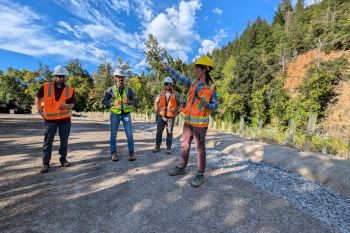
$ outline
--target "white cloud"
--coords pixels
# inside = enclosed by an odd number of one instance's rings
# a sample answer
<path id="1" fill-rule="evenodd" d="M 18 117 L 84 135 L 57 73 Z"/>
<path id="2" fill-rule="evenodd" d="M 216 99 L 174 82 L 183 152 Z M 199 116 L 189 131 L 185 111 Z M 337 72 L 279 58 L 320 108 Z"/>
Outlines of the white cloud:
<path id="1" fill-rule="evenodd" d="M 320 3 L 322 0 L 305 0 L 304 4 L 306 7 L 309 6 Z M 292 0 L 292 4 L 295 6 L 297 2 L 297 0 Z"/>
<path id="2" fill-rule="evenodd" d="M 116 36 L 111 29 L 99 24 L 87 24 L 89 25 L 84 25 L 80 30 L 88 34 L 91 38 L 96 39 L 103 39 L 110 40 L 115 38 Z"/>
<path id="3" fill-rule="evenodd" d="M 173 56 L 178 57 L 186 61 L 189 59 L 187 54 L 192 51 L 191 47 L 192 47 L 193 42 L 200 40 L 200 36 L 194 29 L 196 17 L 196 11 L 201 8 L 201 3 L 197 0 L 192 0 L 187 2 L 183 1 L 180 2 L 178 8 L 172 7 L 166 9 L 164 13 L 158 14 L 146 27 L 144 34 L 144 39 L 150 34 L 154 35 L 157 39 L 160 45 L 161 46 L 169 51 Z"/>
<path id="4" fill-rule="evenodd" d="M 63 34 L 69 35 L 71 32 L 75 37 L 80 38 L 81 38 L 81 36 L 79 32 L 71 27 L 68 23 L 63 21 L 59 21 L 58 24 L 61 27 L 57 29 L 60 33 L 65 33 Z"/>
<path id="5" fill-rule="evenodd" d="M 128 14 L 130 13 L 131 7 L 128 0 L 111 0 L 110 5 L 110 7 L 114 9 L 116 11 L 123 11 L 127 13 Z"/>
<path id="6" fill-rule="evenodd" d="M 141 61 L 134 65 L 134 69 L 137 70 L 138 69 L 147 67 L 149 65 L 146 63 L 146 59 L 142 59 Z"/>
<path id="7" fill-rule="evenodd" d="M 220 29 L 216 35 L 215 35 L 213 39 L 203 39 L 201 43 L 201 47 L 199 48 L 198 53 L 201 55 L 205 55 L 208 53 L 212 53 L 213 50 L 218 47 L 219 43 L 223 38 L 227 37 L 227 31 L 224 29 Z"/>
<path id="8" fill-rule="evenodd" d="M 214 14 L 221 15 L 223 14 L 223 10 L 217 7 L 212 10 L 212 11 Z"/>
<path id="9" fill-rule="evenodd" d="M 305 6 L 308 6 L 320 3 L 322 0 L 306 0 L 305 2 Z"/>
<path id="10" fill-rule="evenodd" d="M 144 25 L 149 22 L 150 22 L 153 17 L 154 17 L 154 13 L 152 7 L 152 1 L 150 0 L 134 0 L 135 2 L 135 11 L 141 21 Z"/>
<path id="11" fill-rule="evenodd" d="M 101 46 L 112 47 L 125 53 L 133 58 L 137 58 L 140 59 L 142 54 L 143 44 L 142 38 L 140 34 L 126 31 L 122 22 L 115 18 L 115 14 L 122 10 L 124 5 L 126 11 L 133 9 L 137 11 L 133 6 L 141 4 L 147 10 L 147 0 L 143 4 L 141 0 L 130 1 L 127 3 L 124 1 L 113 1 L 112 12 L 108 5 L 101 6 L 102 9 L 97 9 L 95 5 L 95 1 L 79 0 L 70 0 L 68 10 L 75 16 L 89 23 L 74 26 L 82 32 L 87 34 L 92 40 L 98 40 L 98 42 Z M 67 2 L 62 0 L 57 0 L 55 1 L 63 7 L 67 7 Z M 113 44 L 109 43 L 113 40 Z"/>
<path id="12" fill-rule="evenodd" d="M 46 28 L 40 25 L 40 22 L 44 19 L 28 7 L 10 3 L 5 1 L 6 5 L 0 4 L 0 48 L 6 50 L 19 53 L 26 54 L 33 56 L 58 55 L 67 58 L 80 58 L 80 59 L 94 62 L 98 61 L 100 54 L 107 54 L 107 52 L 101 49 L 97 48 L 95 44 L 91 43 L 85 43 L 67 40 L 59 40 L 50 36 L 45 33 Z M 68 26 L 64 29 L 67 30 Z"/>
<path id="13" fill-rule="evenodd" d="M 201 41 L 201 47 L 198 51 L 200 55 L 206 55 L 207 53 L 211 53 L 217 46 L 217 42 L 213 40 L 205 39 Z"/>

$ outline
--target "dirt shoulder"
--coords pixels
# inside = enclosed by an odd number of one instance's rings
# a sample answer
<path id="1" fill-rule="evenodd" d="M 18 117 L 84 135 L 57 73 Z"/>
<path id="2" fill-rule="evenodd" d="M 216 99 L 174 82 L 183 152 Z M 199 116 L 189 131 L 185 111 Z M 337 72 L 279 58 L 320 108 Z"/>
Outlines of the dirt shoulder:
<path id="1" fill-rule="evenodd" d="M 264 161 L 274 166 L 282 167 L 288 171 L 297 173 L 307 178 L 325 185 L 335 190 L 350 198 L 350 161 L 343 158 L 318 153 L 308 152 L 303 152 L 297 149 L 278 145 L 274 145 L 260 142 L 246 140 L 234 135 L 212 131 L 208 133 L 207 142 L 207 147 L 215 149 L 231 155 L 250 159 L 256 162 Z"/>

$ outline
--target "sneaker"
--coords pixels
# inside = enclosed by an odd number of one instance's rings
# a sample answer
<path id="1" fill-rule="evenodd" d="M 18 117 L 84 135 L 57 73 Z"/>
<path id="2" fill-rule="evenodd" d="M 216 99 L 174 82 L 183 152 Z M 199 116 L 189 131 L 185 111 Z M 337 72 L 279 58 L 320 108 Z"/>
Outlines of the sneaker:
<path id="1" fill-rule="evenodd" d="M 193 179 L 192 178 L 191 184 L 193 187 L 197 187 L 201 185 L 204 181 L 204 174 L 202 173 L 198 173 L 197 171 L 197 173 Z"/>
<path id="2" fill-rule="evenodd" d="M 176 166 L 170 171 L 169 170 L 169 175 L 171 176 L 175 176 L 180 174 L 184 174 L 185 172 L 185 168 L 183 168 L 178 165 Z"/>
<path id="3" fill-rule="evenodd" d="M 60 159 L 60 163 L 62 167 L 69 167 L 70 165 L 70 163 L 65 159 L 61 160 Z"/>
<path id="4" fill-rule="evenodd" d="M 129 155 L 128 160 L 131 161 L 135 161 L 136 160 L 135 153 L 133 152 L 129 152 Z"/>
<path id="5" fill-rule="evenodd" d="M 112 152 L 111 155 L 111 159 L 114 163 L 115 162 L 119 160 L 117 152 Z"/>
<path id="6" fill-rule="evenodd" d="M 158 147 L 156 147 L 153 149 L 153 153 L 156 153 L 160 151 L 160 148 Z"/>
<path id="7" fill-rule="evenodd" d="M 168 148 L 166 151 L 167 154 L 172 154 L 172 152 L 171 148 Z"/>
<path id="8" fill-rule="evenodd" d="M 40 172 L 41 173 L 48 173 L 49 169 L 49 165 L 48 164 L 44 164 L 41 169 Z"/>

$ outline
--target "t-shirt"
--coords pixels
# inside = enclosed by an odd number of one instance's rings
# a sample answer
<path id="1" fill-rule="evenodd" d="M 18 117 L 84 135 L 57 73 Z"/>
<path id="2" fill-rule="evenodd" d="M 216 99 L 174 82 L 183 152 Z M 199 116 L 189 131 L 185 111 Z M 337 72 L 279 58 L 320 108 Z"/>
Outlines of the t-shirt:
<path id="1" fill-rule="evenodd" d="M 57 86 L 55 82 L 54 88 L 55 98 L 55 99 L 57 102 L 60 98 L 64 88 L 66 85 L 64 84 L 60 87 Z M 71 117 L 69 117 L 65 118 L 56 120 L 46 120 L 45 118 L 45 122 L 50 123 L 71 123 Z M 76 103 L 76 99 L 74 91 L 72 97 L 66 100 L 66 104 L 69 104 Z M 37 96 L 39 98 L 43 98 L 44 96 L 44 86 L 41 86 L 41 87 L 37 93 L 36 97 Z"/>

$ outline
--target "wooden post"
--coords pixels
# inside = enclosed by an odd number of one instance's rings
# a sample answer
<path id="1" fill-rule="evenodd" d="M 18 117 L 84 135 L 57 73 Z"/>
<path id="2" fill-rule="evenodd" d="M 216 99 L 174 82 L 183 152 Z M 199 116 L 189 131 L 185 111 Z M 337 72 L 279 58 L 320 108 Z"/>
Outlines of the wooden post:
<path id="1" fill-rule="evenodd" d="M 272 142 L 273 142 L 273 130 L 271 126 L 269 129 L 269 141 Z"/>
<path id="2" fill-rule="evenodd" d="M 256 141 L 256 132 L 255 134 L 256 130 L 256 127 L 253 126 L 251 129 L 252 137 L 253 140 Z"/>
<path id="3" fill-rule="evenodd" d="M 258 126 L 259 136 L 258 136 L 261 140 L 263 136 L 262 132 L 263 126 L 263 122 L 260 118 L 258 122 Z"/>
<path id="4" fill-rule="evenodd" d="M 288 132 L 287 145 L 289 146 L 293 146 L 295 141 L 295 127 L 294 120 L 292 119 L 289 120 L 288 128 Z"/>
<path id="5" fill-rule="evenodd" d="M 304 150 L 306 151 L 310 151 L 311 149 L 311 142 L 312 138 L 315 128 L 315 126 L 317 118 L 317 114 L 313 113 L 311 113 L 309 119 L 308 126 L 306 132 L 305 139 Z"/>
<path id="6" fill-rule="evenodd" d="M 240 132 L 240 137 L 242 137 L 243 139 L 244 135 L 244 131 L 245 123 L 244 118 L 242 115 L 240 118 L 240 129 L 239 134 Z"/>
<path id="7" fill-rule="evenodd" d="M 228 127 L 228 132 L 230 133 L 234 133 L 233 130 L 233 125 L 231 121 L 230 120 Z"/>
<path id="8" fill-rule="evenodd" d="M 222 121 L 221 127 L 221 131 L 224 132 L 225 132 L 225 121 Z"/>
<path id="9" fill-rule="evenodd" d="M 323 139 L 322 154 L 327 154 L 327 148 L 328 150 L 327 146 L 327 142 L 326 144 L 328 138 L 327 135 L 325 135 L 322 137 Z"/>

